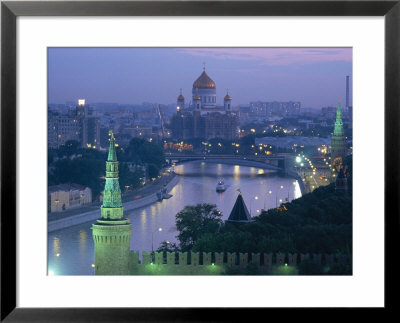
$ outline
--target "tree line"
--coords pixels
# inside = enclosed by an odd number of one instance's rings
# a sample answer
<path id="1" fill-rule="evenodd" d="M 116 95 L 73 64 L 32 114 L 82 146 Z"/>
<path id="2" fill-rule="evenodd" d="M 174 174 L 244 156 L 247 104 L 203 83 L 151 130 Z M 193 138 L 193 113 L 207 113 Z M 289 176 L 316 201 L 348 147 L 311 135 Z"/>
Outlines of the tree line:
<path id="1" fill-rule="evenodd" d="M 79 142 L 71 140 L 67 142 L 58 149 L 48 149 L 48 186 L 66 183 L 74 183 L 91 188 L 92 192 L 94 198 L 98 198 L 104 188 L 105 176 L 105 164 L 108 152 L 103 152 L 93 149 L 85 148 L 81 148 Z M 125 149 L 120 147 L 116 147 L 119 164 L 119 181 L 122 191 L 129 189 L 134 189 L 140 187 L 144 177 L 146 175 L 150 178 L 154 178 L 158 176 L 161 169 L 165 163 L 165 159 L 163 151 L 159 145 L 142 139 L 133 138 Z M 137 167 L 133 170 L 130 169 L 129 165 L 144 166 L 146 170 L 146 174 L 143 172 L 141 167 Z"/>

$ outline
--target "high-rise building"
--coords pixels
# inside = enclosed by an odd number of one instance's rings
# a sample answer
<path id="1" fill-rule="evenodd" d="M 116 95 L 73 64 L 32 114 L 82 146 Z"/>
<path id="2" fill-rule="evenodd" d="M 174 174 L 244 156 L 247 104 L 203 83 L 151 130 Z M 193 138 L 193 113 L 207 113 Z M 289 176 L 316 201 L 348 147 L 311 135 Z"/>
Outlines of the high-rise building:
<path id="1" fill-rule="evenodd" d="M 48 113 L 48 147 L 54 149 L 58 149 L 62 145 L 64 145 L 67 141 L 72 140 L 80 141 L 79 136 L 79 124 L 76 116 L 61 114 L 57 112 L 49 110 Z"/>
<path id="2" fill-rule="evenodd" d="M 79 131 L 79 140 L 81 144 L 82 148 L 91 148 L 100 149 L 100 126 L 99 119 L 94 117 L 91 109 L 86 104 L 85 99 L 79 99 L 75 110 L 76 116 L 77 121 L 78 119 Z"/>
<path id="3" fill-rule="evenodd" d="M 345 136 L 343 126 L 343 122 L 341 116 L 342 115 L 340 102 L 339 101 L 336 114 L 336 118 L 333 135 L 331 139 L 331 155 L 332 167 L 339 169 L 343 161 L 347 154 L 347 140 Z"/>
<path id="4" fill-rule="evenodd" d="M 66 114 L 62 114 L 51 110 L 48 111 L 48 147 L 56 149 L 70 140 L 75 140 L 80 142 L 81 147 L 86 148 L 91 148 L 100 149 L 100 126 L 99 119 L 93 116 L 89 107 L 85 104 L 85 100 L 80 99 L 77 106 Z"/>
<path id="5" fill-rule="evenodd" d="M 129 261 L 130 243 L 132 231 L 132 226 L 127 218 L 124 218 L 119 181 L 118 161 L 117 160 L 114 135 L 110 132 L 111 136 L 108 157 L 106 163 L 106 179 L 103 197 L 103 203 L 101 207 L 101 217 L 92 227 L 95 250 L 95 275 L 127 275 L 129 271 Z"/>

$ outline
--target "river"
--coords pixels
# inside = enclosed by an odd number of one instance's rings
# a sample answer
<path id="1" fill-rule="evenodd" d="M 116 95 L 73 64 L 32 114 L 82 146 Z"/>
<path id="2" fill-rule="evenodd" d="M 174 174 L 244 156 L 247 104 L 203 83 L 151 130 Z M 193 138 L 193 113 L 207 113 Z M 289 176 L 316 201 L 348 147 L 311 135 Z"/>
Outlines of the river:
<path id="1" fill-rule="evenodd" d="M 194 161 L 176 166 L 173 171 L 179 175 L 179 181 L 170 192 L 173 196 L 169 199 L 126 212 L 133 226 L 132 233 L 131 250 L 140 251 L 151 251 L 153 235 L 154 250 L 163 241 L 176 242 L 175 215 L 187 205 L 194 205 L 198 203 L 214 203 L 222 213 L 223 221 L 228 218 L 240 189 L 246 204 L 252 216 L 256 216 L 264 208 L 274 208 L 282 202 L 300 197 L 301 193 L 298 182 L 292 178 L 279 175 L 276 172 L 252 167 L 219 164 L 208 162 Z M 94 246 L 91 229 L 92 221 L 49 233 L 48 238 L 48 266 L 49 274 L 60 275 L 93 275 L 94 251 Z M 218 194 L 215 190 L 218 178 L 224 178 L 226 191 Z M 160 227 L 163 231 L 157 231 Z"/>

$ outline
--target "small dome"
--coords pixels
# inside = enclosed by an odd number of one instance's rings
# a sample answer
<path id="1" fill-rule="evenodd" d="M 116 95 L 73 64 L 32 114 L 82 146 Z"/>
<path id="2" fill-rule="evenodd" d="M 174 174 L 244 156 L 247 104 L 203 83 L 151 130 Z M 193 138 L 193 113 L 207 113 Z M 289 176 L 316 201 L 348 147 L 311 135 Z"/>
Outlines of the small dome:
<path id="1" fill-rule="evenodd" d="M 209 88 L 214 89 L 216 88 L 216 84 L 215 83 L 207 74 L 204 70 L 197 80 L 193 83 L 193 88 Z"/>
<path id="2" fill-rule="evenodd" d="M 231 96 L 227 93 L 225 97 L 224 96 L 224 101 L 232 101 L 232 100 Z"/>
<path id="3" fill-rule="evenodd" d="M 184 98 L 182 94 L 182 89 L 180 89 L 180 94 L 177 99 L 179 101 L 184 101 Z"/>

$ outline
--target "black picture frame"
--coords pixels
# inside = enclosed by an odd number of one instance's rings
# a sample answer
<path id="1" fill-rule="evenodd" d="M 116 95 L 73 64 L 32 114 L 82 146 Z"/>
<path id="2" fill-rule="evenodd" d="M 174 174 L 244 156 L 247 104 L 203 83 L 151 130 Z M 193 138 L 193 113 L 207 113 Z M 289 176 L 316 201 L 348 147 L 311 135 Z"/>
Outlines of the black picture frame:
<path id="1" fill-rule="evenodd" d="M 279 316 L 274 319 L 300 318 L 299 314 L 304 313 L 304 309 L 286 308 L 276 309 L 235 308 L 42 308 L 16 308 L 17 291 L 16 278 L 16 174 L 16 137 L 17 133 L 16 116 L 16 20 L 18 16 L 385 16 L 385 190 L 385 307 L 381 309 L 364 309 L 364 314 L 370 318 L 383 320 L 383 316 L 396 311 L 397 293 L 399 282 L 397 268 L 394 264 L 398 254 L 399 238 L 399 154 L 400 64 L 400 0 L 390 1 L 274 1 L 85 1 L 80 2 L 72 1 L 2 1 L 1 6 L 1 287 L 1 321 L 10 322 L 83 322 L 87 321 L 106 322 L 151 321 L 155 322 L 178 321 L 235 321 L 242 313 L 252 320 L 260 314 L 260 320 L 267 319 L 264 312 L 268 310 Z M 341 315 L 331 309 L 325 309 L 326 313 L 315 314 L 315 318 L 322 319 L 323 317 Z M 348 315 L 354 310 L 358 313 L 360 309 L 346 309 Z"/>

